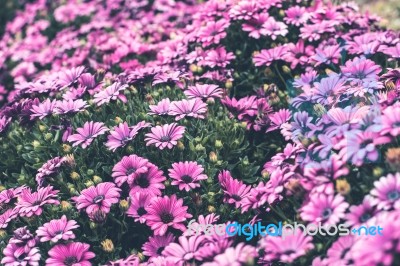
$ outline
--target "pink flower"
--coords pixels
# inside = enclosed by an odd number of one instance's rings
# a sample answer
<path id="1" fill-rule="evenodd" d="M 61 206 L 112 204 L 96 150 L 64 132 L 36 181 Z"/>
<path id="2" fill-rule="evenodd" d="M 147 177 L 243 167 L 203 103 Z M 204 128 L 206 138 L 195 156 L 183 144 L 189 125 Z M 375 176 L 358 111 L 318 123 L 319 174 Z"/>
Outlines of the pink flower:
<path id="1" fill-rule="evenodd" d="M 76 235 L 71 231 L 79 227 L 79 226 L 75 220 L 69 220 L 69 222 L 64 214 L 60 219 L 55 219 L 45 224 L 37 229 L 36 233 L 39 238 L 41 242 L 52 241 L 50 242 L 55 243 L 61 240 L 65 240 L 74 239 Z"/>
<path id="2" fill-rule="evenodd" d="M 204 48 L 205 47 L 214 44 L 219 44 L 221 40 L 222 39 L 226 37 L 226 34 L 225 29 L 229 27 L 229 23 L 230 22 L 223 18 L 217 21 L 210 21 L 200 30 L 198 40 L 202 43 Z"/>
<path id="3" fill-rule="evenodd" d="M 246 21 L 242 26 L 243 31 L 249 32 L 249 36 L 253 38 L 258 39 L 263 35 L 263 36 L 267 35 L 267 30 L 262 26 L 268 21 L 269 17 L 268 13 L 263 13 L 259 14 L 255 14 L 250 20 Z"/>
<path id="4" fill-rule="evenodd" d="M 184 93 L 188 99 L 199 98 L 203 100 L 206 100 L 210 98 L 221 98 L 223 92 L 221 88 L 220 89 L 218 85 L 210 84 L 197 84 L 194 86 L 188 86 L 188 89 L 184 91 Z"/>
<path id="5" fill-rule="evenodd" d="M 57 101 L 55 106 L 54 109 L 54 114 L 71 114 L 85 110 L 86 107 L 88 107 L 87 102 L 80 99 L 76 100 L 71 100 Z"/>
<path id="6" fill-rule="evenodd" d="M 52 114 L 57 102 L 57 100 L 55 100 L 51 101 L 50 99 L 46 99 L 46 100 L 41 103 L 40 103 L 37 105 L 32 105 L 31 110 L 31 120 L 35 119 L 37 117 L 40 119 L 42 119 Z"/>
<path id="7" fill-rule="evenodd" d="M 96 211 L 100 210 L 107 214 L 110 210 L 111 206 L 119 201 L 121 189 L 117 188 L 114 183 L 109 182 L 105 182 L 97 185 L 98 186 L 93 186 L 83 190 L 79 196 L 72 198 L 77 203 L 76 208 L 79 210 L 86 208 L 86 212 L 89 216 Z"/>
<path id="8" fill-rule="evenodd" d="M 314 65 L 318 66 L 322 64 L 328 64 L 326 65 L 333 64 L 338 64 L 339 60 L 341 57 L 341 49 L 339 45 L 326 45 L 328 46 L 323 46 L 323 48 L 317 48 L 315 51 L 315 55 L 311 58 L 317 63 Z"/>
<path id="9" fill-rule="evenodd" d="M 389 174 L 385 177 L 381 177 L 379 180 L 374 182 L 374 189 L 372 189 L 370 193 L 373 197 L 373 201 L 374 205 L 376 205 L 378 210 L 387 210 L 392 208 L 399 209 L 400 207 L 400 173 Z"/>
<path id="10" fill-rule="evenodd" d="M 394 137 L 397 137 L 400 133 L 400 106 L 389 106 L 383 110 L 381 118 L 382 127 L 380 131 L 381 135 L 389 134 Z"/>
<path id="11" fill-rule="evenodd" d="M 93 139 L 109 130 L 102 122 L 96 122 L 90 121 L 92 122 L 86 122 L 82 128 L 78 128 L 77 130 L 77 134 L 70 135 L 67 139 L 70 142 L 74 142 L 73 145 L 74 147 L 79 145 L 82 144 L 82 148 L 84 149 L 90 145 L 92 143 Z"/>
<path id="12" fill-rule="evenodd" d="M 272 40 L 277 40 L 275 39 L 279 36 L 284 36 L 288 33 L 287 26 L 282 22 L 278 22 L 272 17 L 270 17 L 263 25 L 263 30 L 264 28 L 265 35 L 270 36 Z"/>
<path id="13" fill-rule="evenodd" d="M 365 223 L 370 219 L 377 213 L 376 208 L 376 206 L 374 206 L 374 198 L 369 195 L 365 196 L 363 201 L 360 205 L 352 206 L 350 207 L 349 212 L 346 216 L 346 224 L 350 225 L 351 226 L 358 226 Z"/>
<path id="14" fill-rule="evenodd" d="M 5 117 L 7 116 L 1 116 L 0 114 L 0 133 L 4 131 L 7 127 L 11 121 L 11 117 L 9 118 Z"/>
<path id="15" fill-rule="evenodd" d="M 139 192 L 157 196 L 161 195 L 161 189 L 163 189 L 166 187 L 162 183 L 167 179 L 163 175 L 163 171 L 159 170 L 157 166 L 149 162 L 148 162 L 146 166 L 147 168 L 147 172 L 139 173 L 135 172 L 132 177 L 132 181 L 129 177 L 128 179 L 128 183 L 130 186 L 130 190 L 129 195 L 133 195 Z"/>
<path id="16" fill-rule="evenodd" d="M 94 253 L 89 251 L 90 245 L 85 243 L 77 242 L 71 242 L 67 244 L 59 244 L 53 247 L 48 253 L 50 257 L 46 261 L 46 265 L 51 266 L 71 265 L 88 266 L 93 265 L 88 261 L 96 256 Z"/>
<path id="17" fill-rule="evenodd" d="M 147 113 L 150 115 L 160 115 L 158 116 L 165 115 L 169 115 L 170 106 L 170 102 L 169 98 L 166 98 L 159 101 L 157 105 L 149 105 L 149 107 L 151 111 Z"/>
<path id="18" fill-rule="evenodd" d="M 287 47 L 285 46 L 277 46 L 277 47 L 266 50 L 264 49 L 259 52 L 259 53 L 254 55 L 253 57 L 253 61 L 256 67 L 257 66 L 270 66 L 273 61 L 282 60 L 283 55 L 287 52 Z"/>
<path id="19" fill-rule="evenodd" d="M 327 251 L 327 265 L 351 265 L 353 261 L 352 256 L 351 248 L 352 248 L 356 241 L 354 236 L 350 235 L 346 235 L 348 236 L 343 236 L 338 238 Z"/>
<path id="20" fill-rule="evenodd" d="M 296 44 L 292 43 L 290 43 L 285 47 L 287 47 L 287 51 L 284 55 L 283 53 L 283 58 L 286 62 L 291 63 L 291 68 L 293 69 L 298 65 L 304 65 L 310 62 L 310 57 L 315 54 L 313 46 L 309 45 L 305 45 L 303 40 L 301 38 Z"/>
<path id="21" fill-rule="evenodd" d="M 341 195 L 328 195 L 324 193 L 314 193 L 310 195 L 310 199 L 301 209 L 300 215 L 303 220 L 315 223 L 321 222 L 322 225 L 334 225 L 338 223 L 345 216 L 345 212 L 349 205 Z"/>
<path id="22" fill-rule="evenodd" d="M 175 120 L 177 121 L 182 119 L 186 117 L 191 117 L 199 119 L 204 119 L 205 117 L 204 115 L 207 111 L 207 104 L 202 101 L 202 100 L 195 98 L 196 99 L 192 99 L 188 100 L 184 99 L 180 101 L 176 101 L 172 102 L 170 107 L 169 114 L 173 116 L 175 116 Z"/>
<path id="23" fill-rule="evenodd" d="M 280 110 L 268 116 L 271 121 L 271 124 L 267 131 L 268 132 L 275 130 L 281 127 L 281 126 L 289 121 L 291 117 L 291 113 L 290 110 L 286 109 L 280 109 Z"/>
<path id="24" fill-rule="evenodd" d="M 306 23 L 311 16 L 307 11 L 305 7 L 297 6 L 298 5 L 288 8 L 285 12 L 286 16 L 284 19 L 284 21 L 288 23 L 294 25 L 298 27 L 301 25 Z"/>
<path id="25" fill-rule="evenodd" d="M 214 261 L 201 264 L 204 266 L 237 266 L 244 265 L 250 261 L 257 257 L 257 253 L 256 248 L 250 245 L 245 245 L 244 243 L 240 243 L 235 247 L 230 247 L 223 249 L 223 253 L 219 254 L 214 257 Z"/>
<path id="26" fill-rule="evenodd" d="M 9 209 L 5 211 L 0 215 L 0 228 L 5 229 L 3 228 L 7 228 L 8 224 L 14 219 L 18 217 L 18 210 L 16 209 Z"/>
<path id="27" fill-rule="evenodd" d="M 94 103 L 98 106 L 100 106 L 106 103 L 108 103 L 112 100 L 120 99 L 124 103 L 128 101 L 123 93 L 124 90 L 128 88 L 128 85 L 119 83 L 120 82 L 116 82 L 109 86 L 105 89 L 101 91 L 94 95 Z"/>
<path id="28" fill-rule="evenodd" d="M 181 126 L 179 126 L 175 123 L 171 123 L 173 124 L 166 124 L 162 126 L 158 126 L 151 128 L 151 133 L 146 134 L 145 136 L 146 146 L 152 145 L 153 144 L 158 148 L 162 150 L 167 147 L 168 149 L 172 149 L 172 147 L 176 145 L 178 140 L 182 138 L 185 131 L 185 127 Z"/>
<path id="29" fill-rule="evenodd" d="M 205 237 L 201 235 L 197 236 L 195 235 L 190 237 L 182 236 L 178 239 L 179 243 L 170 243 L 168 246 L 167 245 L 162 253 L 162 255 L 170 259 L 177 265 L 182 266 L 187 264 L 185 262 L 193 261 L 191 260 L 195 259 L 200 259 L 197 252 L 204 242 L 205 241 Z"/>
<path id="30" fill-rule="evenodd" d="M 85 69 L 85 67 L 83 66 L 79 66 L 79 67 L 68 69 L 59 73 L 59 77 L 58 82 L 62 87 L 66 87 L 69 86 L 77 81 L 78 79 L 83 73 Z"/>
<path id="31" fill-rule="evenodd" d="M 36 181 L 40 187 L 46 184 L 46 178 L 50 177 L 57 174 L 59 172 L 59 168 L 67 161 L 65 157 L 56 157 L 46 162 L 42 167 L 38 169 L 38 171 L 36 175 Z"/>
<path id="32" fill-rule="evenodd" d="M 204 59 L 204 65 L 208 66 L 211 68 L 219 67 L 220 68 L 224 68 L 229 64 L 231 60 L 235 58 L 234 54 L 231 52 L 227 52 L 225 48 L 226 47 L 221 46 L 213 50 L 209 50 L 205 58 Z"/>
<path id="33" fill-rule="evenodd" d="M 298 229 L 292 230 L 294 229 L 284 228 L 282 234 L 285 234 L 285 237 L 280 237 L 268 235 L 260 240 L 260 248 L 265 251 L 265 255 L 258 261 L 262 264 L 267 263 L 271 263 L 275 261 L 279 261 L 285 263 L 291 263 L 300 256 L 304 256 L 308 251 L 314 248 L 311 236 L 306 236 L 302 230 Z"/>
<path id="34" fill-rule="evenodd" d="M 204 171 L 203 167 L 195 162 L 190 162 L 186 161 L 172 164 L 172 169 L 169 169 L 169 175 L 173 180 L 171 184 L 179 186 L 179 190 L 183 190 L 188 191 L 197 187 L 200 187 L 199 181 L 204 180 L 208 178 L 203 172 Z"/>
<path id="35" fill-rule="evenodd" d="M 37 242 L 37 238 L 32 234 L 30 232 L 27 228 L 27 226 L 25 226 L 19 228 L 15 230 L 13 235 L 11 239 L 9 240 L 9 244 L 15 244 L 19 246 L 24 248 L 25 253 L 29 253 L 29 249 L 30 250 L 36 246 Z"/>
<path id="36" fill-rule="evenodd" d="M 146 219 L 146 223 L 153 230 L 155 235 L 164 235 L 170 227 L 183 231 L 187 230 L 183 223 L 187 218 L 191 218 L 193 216 L 187 212 L 188 207 L 183 206 L 183 199 L 177 199 L 176 195 L 173 195 L 170 197 L 167 196 L 154 198 L 151 202 L 149 206 L 145 209 L 148 213 L 143 217 Z"/>
<path id="37" fill-rule="evenodd" d="M 168 233 L 163 236 L 155 236 L 149 237 L 148 241 L 147 242 L 143 244 L 142 248 L 143 250 L 143 254 L 150 257 L 155 257 L 162 256 L 162 252 L 163 252 L 165 247 L 169 245 L 170 243 L 174 242 L 175 238 L 173 234 L 172 233 Z"/>
<path id="38" fill-rule="evenodd" d="M 144 193 L 139 191 L 131 195 L 130 196 L 130 204 L 129 208 L 126 213 L 129 216 L 133 218 L 135 222 L 145 223 L 146 219 L 144 217 L 145 214 L 147 214 L 146 207 L 148 207 L 152 198 L 153 194 Z"/>
<path id="39" fill-rule="evenodd" d="M 35 266 L 39 266 L 39 262 L 41 257 L 39 249 L 35 247 L 31 249 L 26 252 L 24 248 L 16 244 L 8 244 L 3 251 L 4 256 L 1 261 L 2 265 L 7 266 L 26 265 Z"/>
<path id="40" fill-rule="evenodd" d="M 147 172 L 149 164 L 148 166 L 149 161 L 146 159 L 133 154 L 134 155 L 125 156 L 114 166 L 112 172 L 112 176 L 115 182 L 118 186 L 122 186 L 122 184 L 128 181 L 128 184 L 132 184 L 133 180 L 138 176 Z"/>
<path id="41" fill-rule="evenodd" d="M 238 208 L 243 204 L 243 199 L 247 197 L 251 188 L 250 186 L 247 186 L 240 181 L 235 179 L 231 176 L 230 172 L 226 170 L 224 170 L 218 175 L 218 179 L 224 192 L 224 202 L 228 202 L 230 204 L 235 204 L 235 207 Z"/>
<path id="42" fill-rule="evenodd" d="M 59 204 L 59 201 L 56 199 L 57 197 L 58 190 L 53 190 L 53 186 L 49 186 L 45 187 L 42 187 L 37 190 L 37 192 L 32 192 L 30 188 L 25 188 L 18 197 L 18 201 L 16 207 L 18 211 L 20 216 L 30 217 L 34 215 L 38 216 L 42 214 L 43 209 L 44 205 L 51 204 Z"/>
<path id="43" fill-rule="evenodd" d="M 357 82 L 362 82 L 370 80 L 374 81 L 379 79 L 378 75 L 382 70 L 380 66 L 376 64 L 371 60 L 364 57 L 358 57 L 351 60 L 347 61 L 345 65 L 341 67 L 342 74 L 350 81 Z"/>
<path id="44" fill-rule="evenodd" d="M 143 121 L 138 124 L 130 128 L 126 122 L 122 123 L 115 127 L 110 131 L 110 135 L 108 135 L 108 140 L 106 144 L 106 145 L 110 151 L 111 150 L 114 152 L 117 148 L 125 146 L 129 141 L 133 140 L 138 133 L 140 129 L 145 128 L 143 127 L 148 127 L 150 124 Z"/>

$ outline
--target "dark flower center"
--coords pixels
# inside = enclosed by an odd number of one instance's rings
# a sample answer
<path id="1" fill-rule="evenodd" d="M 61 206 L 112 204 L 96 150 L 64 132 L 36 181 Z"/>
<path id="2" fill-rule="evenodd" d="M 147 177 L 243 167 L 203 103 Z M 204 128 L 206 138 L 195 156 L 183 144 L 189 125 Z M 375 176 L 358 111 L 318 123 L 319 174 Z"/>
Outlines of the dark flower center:
<path id="1" fill-rule="evenodd" d="M 193 180 L 191 176 L 187 175 L 183 175 L 181 178 L 181 180 L 185 183 L 189 183 Z"/>
<path id="2" fill-rule="evenodd" d="M 236 201 L 240 201 L 242 198 L 238 195 L 234 194 L 233 196 L 232 194 L 232 198 Z"/>
<path id="3" fill-rule="evenodd" d="M 350 249 L 351 248 L 346 248 L 342 251 L 340 259 L 343 259 L 347 253 Z"/>
<path id="4" fill-rule="evenodd" d="M 371 218 L 371 214 L 369 213 L 365 213 L 361 215 L 363 216 L 360 217 L 360 221 L 363 222 L 364 222 L 370 219 Z"/>
<path id="5" fill-rule="evenodd" d="M 161 254 L 165 247 L 159 247 L 156 252 L 158 255 L 162 255 Z"/>
<path id="6" fill-rule="evenodd" d="M 147 213 L 147 212 L 144 207 L 140 207 L 137 211 L 138 215 L 141 216 Z"/>
<path id="7" fill-rule="evenodd" d="M 400 195 L 399 191 L 393 190 L 394 191 L 390 191 L 387 195 L 387 196 L 390 201 L 394 201 L 398 199 L 399 199 Z"/>
<path id="8" fill-rule="evenodd" d="M 329 217 L 332 213 L 332 209 L 330 208 L 325 208 L 322 213 L 322 217 L 325 219 L 329 218 Z"/>
<path id="9" fill-rule="evenodd" d="M 170 213 L 162 213 L 160 216 L 163 223 L 167 224 L 173 221 L 174 219 L 173 215 Z"/>
<path id="10" fill-rule="evenodd" d="M 76 263 L 78 262 L 77 258 L 73 256 L 68 256 L 70 257 L 66 257 L 64 261 L 64 264 L 67 266 L 71 266 Z"/>
<path id="11" fill-rule="evenodd" d="M 103 201 L 105 197 L 103 196 L 105 195 L 99 195 L 94 198 L 93 199 L 93 203 L 96 203 L 97 204 Z"/>
<path id="12" fill-rule="evenodd" d="M 295 253 L 295 251 L 291 249 L 288 249 L 290 250 L 285 250 L 287 251 L 283 252 L 283 254 L 288 255 L 293 254 L 291 253 Z"/>
<path id="13" fill-rule="evenodd" d="M 363 141 L 360 146 L 361 148 L 362 149 L 363 149 L 368 145 L 374 142 L 373 141 L 373 140 L 368 139 L 368 140 Z"/>
<path id="14" fill-rule="evenodd" d="M 150 183 L 148 179 L 144 175 L 140 175 L 137 179 L 136 177 L 135 184 L 137 185 L 141 187 L 141 188 L 145 188 L 149 187 Z"/>
<path id="15" fill-rule="evenodd" d="M 136 171 L 137 169 L 133 167 L 131 168 L 130 168 L 126 171 L 126 175 L 130 175 Z"/>
<path id="16" fill-rule="evenodd" d="M 64 231 L 63 230 L 59 230 L 55 232 L 55 235 L 59 235 L 63 234 Z"/>
<path id="17" fill-rule="evenodd" d="M 161 142 L 167 142 L 171 141 L 171 138 L 168 136 L 163 136 L 160 138 Z"/>

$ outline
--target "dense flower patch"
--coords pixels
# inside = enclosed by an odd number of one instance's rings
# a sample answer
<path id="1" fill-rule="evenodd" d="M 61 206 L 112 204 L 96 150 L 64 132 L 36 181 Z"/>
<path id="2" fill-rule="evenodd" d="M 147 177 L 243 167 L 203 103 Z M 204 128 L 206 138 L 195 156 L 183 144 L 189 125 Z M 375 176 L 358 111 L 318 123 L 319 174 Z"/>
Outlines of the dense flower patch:
<path id="1" fill-rule="evenodd" d="M 0 41 L 1 95 L 4 105 L 0 110 L 0 245 L 3 265 L 276 265 L 280 263 L 298 265 L 394 265 L 400 264 L 400 149 L 398 142 L 400 131 L 400 106 L 398 102 L 400 89 L 400 34 L 377 27 L 378 17 L 361 14 L 353 3 L 337 5 L 320 1 L 259 0 L 225 1 L 212 0 L 207 2 L 158 0 L 152 1 L 52 1 L 39 0 L 27 4 L 6 27 L 6 32 Z M 300 230 L 284 238 L 275 236 L 255 237 L 247 241 L 245 236 L 195 235 L 186 232 L 192 218 L 197 224 L 264 223 L 347 225 L 351 227 L 370 225 L 384 228 L 383 235 L 369 236 L 305 235 Z"/>

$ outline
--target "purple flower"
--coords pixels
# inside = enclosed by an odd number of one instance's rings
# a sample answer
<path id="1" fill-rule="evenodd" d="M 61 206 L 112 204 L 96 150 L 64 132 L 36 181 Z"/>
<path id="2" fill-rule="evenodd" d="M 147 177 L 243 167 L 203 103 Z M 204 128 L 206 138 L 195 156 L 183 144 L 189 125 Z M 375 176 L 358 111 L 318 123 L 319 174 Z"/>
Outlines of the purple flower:
<path id="1" fill-rule="evenodd" d="M 38 216 L 42 214 L 44 206 L 50 204 L 59 204 L 59 201 L 56 199 L 57 197 L 58 190 L 53 190 L 52 186 L 45 187 L 39 188 L 36 192 L 32 192 L 30 188 L 25 188 L 21 193 L 18 198 L 18 202 L 16 206 L 16 210 L 18 210 L 19 215 L 22 216 L 30 217 L 34 215 Z"/>
<path id="2" fill-rule="evenodd" d="M 37 229 L 36 233 L 39 238 L 41 242 L 52 241 L 50 242 L 55 243 L 61 240 L 65 240 L 74 239 L 76 235 L 71 231 L 79 227 L 79 226 L 75 220 L 69 220 L 69 222 L 64 214 L 60 219 L 55 219 L 45 224 Z"/>
<path id="3" fill-rule="evenodd" d="M 350 81 L 357 83 L 364 82 L 364 81 L 373 80 L 373 81 L 378 80 L 378 75 L 382 70 L 380 66 L 375 64 L 374 62 L 369 59 L 364 58 L 366 57 L 359 58 L 355 58 L 352 60 L 347 61 L 345 65 L 341 67 L 342 74 Z"/>
<path id="4" fill-rule="evenodd" d="M 76 100 L 71 100 L 57 101 L 57 102 L 54 108 L 54 114 L 70 114 L 83 111 L 84 109 L 88 107 L 87 102 L 80 99 Z"/>
<path id="5" fill-rule="evenodd" d="M 150 115 L 158 115 L 160 116 L 165 115 L 169 115 L 170 106 L 170 102 L 169 98 L 166 98 L 159 101 L 157 105 L 149 105 L 149 107 L 151 111 L 147 113 Z"/>
<path id="6" fill-rule="evenodd" d="M 32 105 L 31 110 L 31 120 L 35 119 L 37 117 L 40 119 L 42 119 L 49 115 L 53 114 L 53 111 L 57 103 L 57 101 L 55 100 L 51 101 L 50 99 L 46 99 L 44 102 L 40 103 L 37 105 Z"/>
<path id="7" fill-rule="evenodd" d="M 173 234 L 169 233 L 168 233 L 163 236 L 157 236 L 157 235 L 150 237 L 149 238 L 147 242 L 143 244 L 142 248 L 143 250 L 143 254 L 150 257 L 155 257 L 162 256 L 162 252 L 164 251 L 165 247 L 169 245 L 170 243 L 174 242 L 175 238 Z"/>
<path id="8" fill-rule="evenodd" d="M 179 190 L 183 190 L 188 191 L 197 187 L 200 187 L 199 181 L 204 180 L 208 178 L 203 172 L 204 171 L 203 167 L 195 162 L 190 162 L 186 161 L 172 164 L 172 169 L 169 169 L 169 175 L 173 180 L 171 184 L 179 186 Z"/>
<path id="9" fill-rule="evenodd" d="M 77 130 L 77 134 L 70 135 L 67 139 L 69 142 L 73 142 L 73 146 L 76 146 L 81 145 L 83 149 L 87 148 L 97 136 L 104 134 L 105 132 L 109 130 L 108 128 L 103 125 L 105 124 L 101 122 L 97 122 L 89 121 L 91 122 L 86 122 L 82 128 L 78 128 Z"/>
<path id="10" fill-rule="evenodd" d="M 387 210 L 392 208 L 399 209 L 400 207 L 400 173 L 389 174 L 385 177 L 381 177 L 379 180 L 374 182 L 374 189 L 372 189 L 370 193 L 373 197 L 373 201 L 374 205 L 376 205 L 378 210 Z"/>
<path id="11" fill-rule="evenodd" d="M 202 101 L 202 100 L 195 98 L 195 99 L 176 101 L 172 102 L 169 111 L 169 115 L 175 116 L 175 120 L 177 121 L 182 119 L 186 117 L 191 117 L 199 119 L 204 119 L 205 117 L 204 115 L 207 111 L 207 104 Z"/>
<path id="12" fill-rule="evenodd" d="M 249 192 L 251 188 L 250 186 L 247 186 L 240 181 L 235 179 L 231 176 L 230 172 L 226 170 L 224 170 L 218 175 L 218 179 L 224 192 L 224 202 L 226 202 L 230 204 L 234 204 L 236 208 L 238 208 L 243 204 L 243 200 L 249 195 Z"/>
<path id="13" fill-rule="evenodd" d="M 194 86 L 188 86 L 188 89 L 184 91 L 184 93 L 188 99 L 197 98 L 199 98 L 203 100 L 206 100 L 210 98 L 221 98 L 223 93 L 222 89 L 217 85 L 211 84 L 197 84 Z"/>
<path id="14" fill-rule="evenodd" d="M 171 123 L 173 124 L 166 124 L 162 126 L 158 126 L 154 127 L 151 128 L 151 133 L 147 133 L 145 136 L 146 146 L 148 146 L 153 144 L 158 148 L 162 150 L 165 148 L 172 149 L 173 146 L 177 145 L 177 141 L 182 138 L 185 131 L 185 127 L 181 126 L 179 126 L 175 123 Z"/>
<path id="15" fill-rule="evenodd" d="M 287 47 L 282 45 L 274 48 L 261 50 L 261 51 L 253 56 L 253 61 L 256 67 L 257 66 L 270 66 L 273 61 L 282 60 L 282 58 L 285 54 L 287 51 Z"/>
<path id="16" fill-rule="evenodd" d="M 98 106 L 100 106 L 106 103 L 108 103 L 112 100 L 120 99 L 124 103 L 128 101 L 123 93 L 124 90 L 128 88 L 128 85 L 119 83 L 120 82 L 116 82 L 94 95 L 94 103 Z"/>
<path id="17" fill-rule="evenodd" d="M 16 244 L 8 244 L 3 251 L 4 256 L 1 261 L 2 264 L 6 266 L 25 265 L 35 266 L 39 266 L 39 262 L 41 257 L 39 249 L 35 247 L 25 252 L 24 247 L 21 247 Z"/>

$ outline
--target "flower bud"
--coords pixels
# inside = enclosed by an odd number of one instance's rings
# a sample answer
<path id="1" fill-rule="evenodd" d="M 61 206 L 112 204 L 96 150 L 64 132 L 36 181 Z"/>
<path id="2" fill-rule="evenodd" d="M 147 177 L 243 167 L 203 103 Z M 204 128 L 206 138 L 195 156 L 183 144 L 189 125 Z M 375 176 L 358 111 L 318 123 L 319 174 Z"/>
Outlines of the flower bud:
<path id="1" fill-rule="evenodd" d="M 123 121 L 120 117 L 116 116 L 118 117 L 115 117 L 114 122 L 117 124 L 119 124 L 123 122 Z"/>
<path id="2" fill-rule="evenodd" d="M 93 180 L 95 184 L 98 184 L 102 182 L 102 178 L 99 176 L 95 175 L 94 177 L 93 175 Z"/>
<path id="3" fill-rule="evenodd" d="M 204 145 L 198 144 L 195 146 L 195 150 L 199 152 L 200 152 L 205 150 L 205 147 L 203 146 Z"/>
<path id="4" fill-rule="evenodd" d="M 120 209 L 124 212 L 129 208 L 129 202 L 127 200 L 123 199 L 124 200 L 120 200 L 119 205 Z"/>
<path id="5" fill-rule="evenodd" d="M 209 159 L 212 163 L 216 163 L 218 160 L 217 154 L 216 153 L 212 151 L 212 152 L 209 153 Z"/>
<path id="6" fill-rule="evenodd" d="M 0 185 L 0 192 L 5 190 L 7 188 L 2 185 Z"/>
<path id="7" fill-rule="evenodd" d="M 140 261 L 143 262 L 144 262 L 146 257 L 145 257 L 143 253 L 139 252 L 138 251 L 137 255 Z"/>
<path id="8" fill-rule="evenodd" d="M 233 82 L 231 80 L 227 80 L 225 83 L 225 88 L 229 90 L 230 89 L 233 87 Z"/>
<path id="9" fill-rule="evenodd" d="M 7 238 L 7 231 L 2 229 L 0 229 L 0 240 L 3 240 Z"/>
<path id="10" fill-rule="evenodd" d="M 373 170 L 373 176 L 376 177 L 381 177 L 384 173 L 384 169 L 383 169 L 380 167 L 375 167 Z"/>
<path id="11" fill-rule="evenodd" d="M 62 148 L 64 153 L 69 153 L 71 151 L 72 147 L 70 145 L 66 144 L 62 144 Z"/>
<path id="12" fill-rule="evenodd" d="M 178 141 L 177 144 L 178 149 L 182 151 L 186 148 L 185 147 L 183 143 L 184 142 Z"/>
<path id="13" fill-rule="evenodd" d="M 44 125 L 39 125 L 39 130 L 42 132 L 46 131 L 47 127 Z"/>
<path id="14" fill-rule="evenodd" d="M 86 187 L 89 187 L 94 186 L 94 182 L 91 180 L 89 180 L 84 183 Z"/>
<path id="15" fill-rule="evenodd" d="M 77 181 L 75 180 L 79 180 L 80 176 L 79 173 L 78 173 L 74 171 L 74 173 L 73 171 L 70 175 L 71 179 Z"/>
<path id="16" fill-rule="evenodd" d="M 282 71 L 287 74 L 291 73 L 291 69 L 287 66 L 285 65 L 283 66 L 282 67 Z"/>
<path id="17" fill-rule="evenodd" d="M 112 241 L 113 240 L 107 239 L 105 239 L 105 240 L 101 242 L 101 244 L 103 251 L 108 252 L 106 253 L 110 253 L 114 251 L 114 245 Z"/>
<path id="18" fill-rule="evenodd" d="M 71 187 L 70 189 L 69 187 L 69 191 L 71 195 L 77 195 L 78 194 L 75 188 Z"/>
<path id="19" fill-rule="evenodd" d="M 194 73 L 198 72 L 197 71 L 197 66 L 195 64 L 191 64 L 189 67 L 190 71 Z"/>
<path id="20" fill-rule="evenodd" d="M 133 153 L 134 151 L 134 147 L 132 145 L 128 145 L 126 148 L 126 151 L 129 153 Z"/>
<path id="21" fill-rule="evenodd" d="M 87 170 L 87 175 L 91 176 L 94 175 L 94 170 L 90 169 Z"/>
<path id="22" fill-rule="evenodd" d="M 69 154 L 65 156 L 66 162 L 67 165 L 71 167 L 75 167 L 76 163 L 75 162 L 74 156 L 73 154 Z"/>
<path id="23" fill-rule="evenodd" d="M 400 148 L 389 148 L 386 153 L 386 161 L 389 166 L 393 171 L 400 172 Z"/>
<path id="24" fill-rule="evenodd" d="M 215 143 L 215 148 L 220 149 L 223 147 L 223 144 L 221 140 L 216 140 Z"/>
<path id="25" fill-rule="evenodd" d="M 98 224 L 103 224 L 106 220 L 107 217 L 105 212 L 99 209 L 99 210 L 94 211 L 94 212 L 89 215 L 93 222 L 97 223 Z"/>
<path id="26" fill-rule="evenodd" d="M 36 149 L 40 147 L 41 145 L 39 141 L 35 140 L 32 142 L 32 145 L 35 150 Z"/>
<path id="27" fill-rule="evenodd" d="M 209 205 L 207 209 L 209 211 L 207 212 L 214 213 L 216 212 L 216 208 L 214 206 L 210 205 Z"/>
<path id="28" fill-rule="evenodd" d="M 97 224 L 91 221 L 90 220 L 89 225 L 91 229 L 96 229 L 97 228 Z"/>
<path id="29" fill-rule="evenodd" d="M 343 179 L 339 179 L 337 180 L 336 181 L 336 190 L 342 195 L 346 195 L 350 193 L 351 187 L 347 180 Z"/>
<path id="30" fill-rule="evenodd" d="M 65 212 L 66 211 L 70 210 L 72 207 L 72 205 L 67 201 L 61 201 L 60 204 L 61 210 Z"/>

